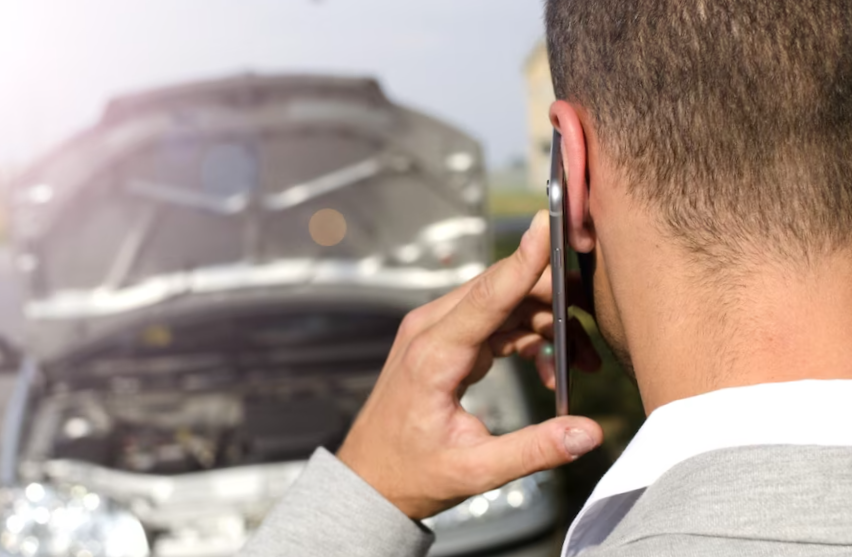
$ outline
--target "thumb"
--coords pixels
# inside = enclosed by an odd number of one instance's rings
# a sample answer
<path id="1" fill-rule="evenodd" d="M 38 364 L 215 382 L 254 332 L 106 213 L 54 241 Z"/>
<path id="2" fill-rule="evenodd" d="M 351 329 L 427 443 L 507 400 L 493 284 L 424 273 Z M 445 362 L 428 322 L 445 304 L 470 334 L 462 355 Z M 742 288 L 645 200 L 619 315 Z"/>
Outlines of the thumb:
<path id="1" fill-rule="evenodd" d="M 490 470 L 488 477 L 494 485 L 490 488 L 498 487 L 514 480 L 536 472 L 552 469 L 574 461 L 599 446 L 604 438 L 599 424 L 590 419 L 577 416 L 557 417 L 540 424 L 530 426 L 512 433 L 496 437 L 474 449 L 478 470 Z"/>

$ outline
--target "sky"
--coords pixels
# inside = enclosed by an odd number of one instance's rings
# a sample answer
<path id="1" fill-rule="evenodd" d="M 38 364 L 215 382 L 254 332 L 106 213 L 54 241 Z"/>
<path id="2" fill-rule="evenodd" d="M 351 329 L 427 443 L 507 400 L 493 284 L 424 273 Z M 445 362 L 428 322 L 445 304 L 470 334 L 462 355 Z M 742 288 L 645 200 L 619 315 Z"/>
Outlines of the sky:
<path id="1" fill-rule="evenodd" d="M 259 73 L 302 72 L 376 76 L 392 99 L 454 123 L 482 141 L 490 164 L 497 167 L 525 153 L 526 138 L 525 87 L 522 70 L 526 57 L 543 34 L 541 0 L 0 0 L 0 166 L 21 166 L 55 144 L 96 121 L 105 102 L 115 95 L 152 87 L 253 71 Z"/>

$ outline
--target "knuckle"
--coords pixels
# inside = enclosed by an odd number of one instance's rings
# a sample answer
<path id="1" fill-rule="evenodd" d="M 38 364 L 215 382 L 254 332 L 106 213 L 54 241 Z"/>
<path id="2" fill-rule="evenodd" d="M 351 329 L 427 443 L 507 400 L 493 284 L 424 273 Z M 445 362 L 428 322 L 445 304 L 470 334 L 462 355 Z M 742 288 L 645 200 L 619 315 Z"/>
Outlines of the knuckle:
<path id="1" fill-rule="evenodd" d="M 411 371 L 415 371 L 423 367 L 424 362 L 433 352 L 434 343 L 429 334 L 421 334 L 414 337 L 411 341 L 404 356 L 404 361 L 407 368 Z"/>
<path id="2" fill-rule="evenodd" d="M 414 353 L 421 357 L 433 352 L 434 344 L 433 334 L 432 336 L 428 331 L 417 335 L 412 340 L 410 347 L 410 352 Z"/>
<path id="3" fill-rule="evenodd" d="M 422 328 L 425 319 L 422 308 L 417 308 L 406 314 L 401 323 L 399 329 L 399 336 L 403 338 L 410 338 L 416 335 Z"/>
<path id="4" fill-rule="evenodd" d="M 494 299 L 494 292 L 495 288 L 493 275 L 490 274 L 482 276 L 470 290 L 468 295 L 470 304 L 477 310 L 481 311 L 488 310 L 493 303 Z"/>
<path id="5" fill-rule="evenodd" d="M 430 329 L 418 335 L 410 342 L 403 359 L 403 364 L 412 379 L 420 388 L 445 390 L 457 386 L 453 370 L 458 369 L 459 361 L 458 354 L 454 351 L 448 350 L 447 346 L 441 342 L 439 337 Z"/>

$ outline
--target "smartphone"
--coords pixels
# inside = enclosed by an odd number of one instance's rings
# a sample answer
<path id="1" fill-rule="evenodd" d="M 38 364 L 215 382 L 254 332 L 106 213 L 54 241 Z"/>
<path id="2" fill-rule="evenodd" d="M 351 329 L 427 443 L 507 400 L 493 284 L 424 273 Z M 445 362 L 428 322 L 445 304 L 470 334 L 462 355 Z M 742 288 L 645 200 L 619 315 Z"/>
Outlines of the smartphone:
<path id="1" fill-rule="evenodd" d="M 567 220 L 568 208 L 567 175 L 569 171 L 564 164 L 561 152 L 561 134 L 554 130 L 551 152 L 551 175 L 548 184 L 550 223 L 554 327 L 554 346 L 556 390 L 556 411 L 558 416 L 568 415 L 571 405 L 571 398 L 574 390 L 570 364 L 574 361 L 574 346 L 568 336 L 568 278 L 570 255 L 570 247 L 568 241 Z M 595 267 L 595 258 L 593 253 L 576 253 L 583 291 L 587 304 L 584 308 L 595 318 L 595 309 L 593 279 Z"/>
<path id="2" fill-rule="evenodd" d="M 551 152 L 551 170 L 548 185 L 551 251 L 552 285 L 554 323 L 553 331 L 554 337 L 556 416 L 568 415 L 572 390 L 570 364 L 572 360 L 571 347 L 567 334 L 568 318 L 568 286 L 567 282 L 568 240 L 566 222 L 568 207 L 565 172 L 561 154 L 561 134 L 554 130 Z"/>

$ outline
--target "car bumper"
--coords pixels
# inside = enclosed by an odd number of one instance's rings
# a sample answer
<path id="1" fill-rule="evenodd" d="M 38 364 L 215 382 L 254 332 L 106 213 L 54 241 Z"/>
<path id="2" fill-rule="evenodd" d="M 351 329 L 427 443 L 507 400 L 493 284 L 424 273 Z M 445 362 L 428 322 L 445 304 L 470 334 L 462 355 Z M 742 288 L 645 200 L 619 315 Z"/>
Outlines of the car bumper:
<path id="1" fill-rule="evenodd" d="M 558 546 L 560 542 L 554 541 L 556 530 L 555 526 L 557 514 L 554 493 L 548 490 L 542 499 L 530 508 L 511 516 L 479 524 L 469 524 L 454 531 L 438 533 L 436 542 L 428 557 L 466 557 L 470 556 L 485 557 L 548 557 L 558 554 L 558 550 L 554 553 L 551 549 Z"/>

